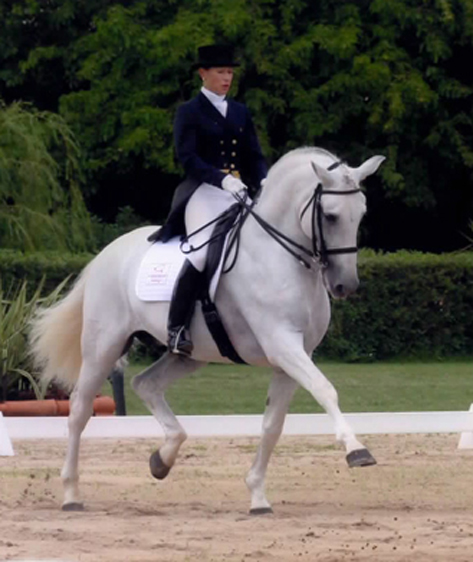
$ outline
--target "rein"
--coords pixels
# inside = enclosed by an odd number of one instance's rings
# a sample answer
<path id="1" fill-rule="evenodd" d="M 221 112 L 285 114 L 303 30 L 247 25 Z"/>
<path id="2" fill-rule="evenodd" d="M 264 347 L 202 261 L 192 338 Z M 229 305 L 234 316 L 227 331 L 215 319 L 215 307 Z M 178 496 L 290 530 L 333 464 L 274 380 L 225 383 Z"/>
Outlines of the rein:
<path id="1" fill-rule="evenodd" d="M 323 229 L 321 203 L 322 195 L 349 195 L 361 192 L 360 188 L 344 191 L 324 190 L 320 181 L 315 188 L 314 192 L 300 214 L 300 221 L 311 207 L 312 248 L 311 250 L 296 242 L 272 226 L 253 210 L 255 202 L 247 203 L 248 195 L 233 194 L 241 210 L 225 254 L 224 261 L 225 264 L 234 246 L 236 245 L 236 251 L 230 267 L 223 269 L 223 273 L 228 273 L 234 266 L 237 259 L 241 228 L 250 214 L 262 228 L 267 233 L 287 251 L 298 260 L 301 265 L 310 270 L 312 266 L 309 259 L 324 267 L 328 267 L 328 256 L 352 253 L 358 252 L 358 246 L 335 248 L 327 248 Z M 226 232 L 215 235 L 198 247 L 193 247 L 189 242 L 190 238 L 221 219 L 230 213 L 232 206 L 219 216 L 183 238 L 180 246 L 183 253 L 188 254 L 198 250 L 219 238 L 226 236 Z M 331 171 L 339 166 L 341 162 L 336 162 L 327 168 Z M 319 232 L 319 249 L 317 242 L 317 227 Z M 188 244 L 188 248 L 184 248 L 184 244 Z"/>

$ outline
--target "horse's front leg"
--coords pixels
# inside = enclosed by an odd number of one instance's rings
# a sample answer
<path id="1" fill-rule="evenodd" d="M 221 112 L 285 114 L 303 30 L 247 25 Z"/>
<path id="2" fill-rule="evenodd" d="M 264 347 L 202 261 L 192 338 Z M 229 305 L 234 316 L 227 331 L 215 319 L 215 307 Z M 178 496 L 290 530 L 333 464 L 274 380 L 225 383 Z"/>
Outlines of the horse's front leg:
<path id="1" fill-rule="evenodd" d="M 269 388 L 263 422 L 262 435 L 255 460 L 246 478 L 246 483 L 251 493 L 251 503 L 250 514 L 259 514 L 272 513 L 272 508 L 265 495 L 265 477 L 270 457 L 282 431 L 287 411 L 297 386 L 296 382 L 282 371 L 275 369 Z"/>
<path id="2" fill-rule="evenodd" d="M 369 452 L 357 439 L 353 430 L 339 408 L 337 392 L 332 384 L 314 364 L 303 348 L 302 335 L 297 333 L 290 333 L 286 332 L 277 337 L 273 337 L 266 350 L 268 359 L 272 365 L 278 366 L 311 394 L 317 402 L 321 405 L 334 421 L 335 427 L 336 439 L 344 444 L 347 454 L 346 458 L 349 467 L 374 465 L 376 462 Z"/>
<path id="3" fill-rule="evenodd" d="M 165 441 L 161 448 L 153 453 L 150 458 L 150 469 L 153 476 L 158 479 L 165 479 L 175 462 L 180 448 L 188 436 L 167 403 L 164 396 L 166 388 L 175 381 L 190 374 L 206 364 L 185 357 L 166 353 L 163 357 L 140 374 L 135 376 L 132 382 L 133 389 L 145 403 L 151 412 L 161 425 L 165 434 Z"/>

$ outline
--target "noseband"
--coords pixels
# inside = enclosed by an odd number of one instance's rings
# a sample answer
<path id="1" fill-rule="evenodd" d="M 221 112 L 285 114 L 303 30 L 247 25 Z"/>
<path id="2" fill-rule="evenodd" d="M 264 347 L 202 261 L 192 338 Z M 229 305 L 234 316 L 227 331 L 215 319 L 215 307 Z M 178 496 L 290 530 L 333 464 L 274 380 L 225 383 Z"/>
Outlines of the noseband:
<path id="1" fill-rule="evenodd" d="M 322 196 L 326 194 L 341 196 L 359 193 L 361 189 L 355 189 L 343 191 L 324 190 L 321 182 L 317 184 L 313 194 L 302 211 L 300 218 L 301 222 L 307 210 L 311 207 L 312 252 L 314 257 L 318 258 L 319 261 L 325 268 L 328 264 L 328 256 L 351 253 L 356 253 L 358 250 L 358 246 L 337 248 L 327 248 L 323 230 L 321 200 Z M 318 246 L 317 241 L 316 223 L 318 228 L 320 241 Z M 327 168 L 330 170 L 341 164 L 337 163 Z"/>

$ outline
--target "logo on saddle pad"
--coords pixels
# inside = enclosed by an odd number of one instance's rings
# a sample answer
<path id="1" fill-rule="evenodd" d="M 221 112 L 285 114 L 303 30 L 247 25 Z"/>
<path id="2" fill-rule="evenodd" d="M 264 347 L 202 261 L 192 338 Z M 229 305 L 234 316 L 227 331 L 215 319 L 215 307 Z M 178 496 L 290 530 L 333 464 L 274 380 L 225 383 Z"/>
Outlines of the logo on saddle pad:
<path id="1" fill-rule="evenodd" d="M 135 287 L 137 297 L 142 301 L 153 302 L 171 302 L 174 286 L 183 264 L 187 257 L 180 249 L 180 239 L 177 237 L 165 243 L 159 242 L 153 243 L 145 254 L 138 271 Z M 221 272 L 221 263 L 213 277 L 209 289 L 209 296 L 213 300 L 220 276 Z"/>

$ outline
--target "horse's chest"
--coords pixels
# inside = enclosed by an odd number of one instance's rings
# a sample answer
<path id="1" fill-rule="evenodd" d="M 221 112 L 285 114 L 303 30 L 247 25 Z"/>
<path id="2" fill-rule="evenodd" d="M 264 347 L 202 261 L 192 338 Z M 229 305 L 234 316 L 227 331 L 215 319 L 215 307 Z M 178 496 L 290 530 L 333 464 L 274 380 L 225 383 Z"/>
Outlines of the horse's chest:
<path id="1" fill-rule="evenodd" d="M 316 337 L 322 338 L 328 328 L 330 320 L 330 302 L 325 289 L 319 293 L 321 294 L 314 294 L 313 298 L 308 300 L 308 304 L 306 312 L 307 332 L 308 334 L 312 334 Z"/>

